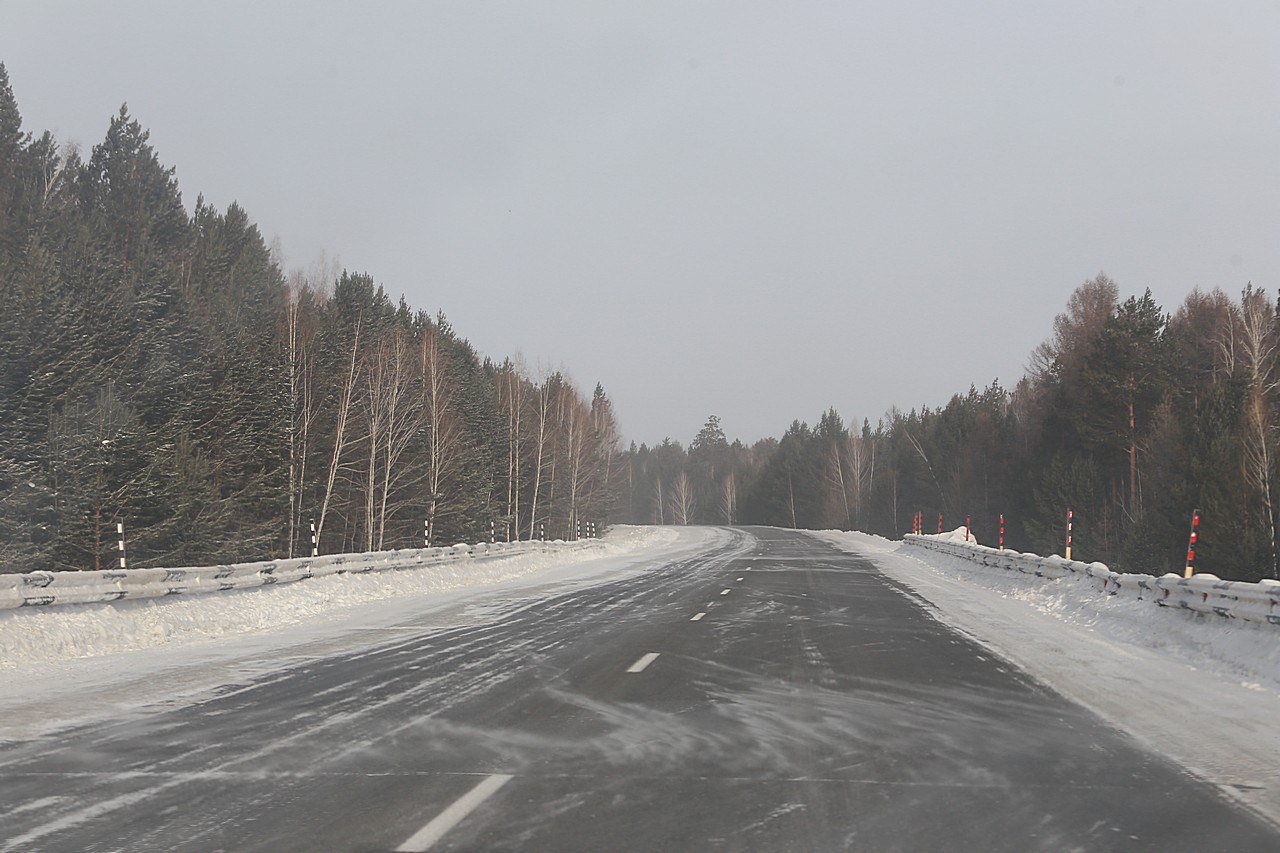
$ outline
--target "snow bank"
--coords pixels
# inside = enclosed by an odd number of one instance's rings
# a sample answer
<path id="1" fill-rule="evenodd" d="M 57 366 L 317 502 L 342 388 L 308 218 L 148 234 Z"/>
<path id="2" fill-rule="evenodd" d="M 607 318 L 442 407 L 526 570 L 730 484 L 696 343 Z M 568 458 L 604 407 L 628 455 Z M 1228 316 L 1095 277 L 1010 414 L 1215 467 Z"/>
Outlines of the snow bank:
<path id="1" fill-rule="evenodd" d="M 1050 577 L 1006 569 L 865 534 L 824 531 L 815 535 L 842 548 L 868 557 L 886 574 L 926 600 L 937 618 L 971 635 L 993 651 L 1086 706 L 1156 751 L 1171 757 L 1271 819 L 1280 822 L 1280 645 L 1280 633 L 1275 626 L 1176 607 L 1158 607 L 1129 595 L 1102 594 L 1097 576 L 1079 572 Z"/>
<path id="2" fill-rule="evenodd" d="M 677 534 L 663 528 L 615 527 L 602 539 L 537 549 L 500 552 L 484 557 L 466 557 L 413 568 L 354 574 L 333 574 L 284 585 L 280 584 L 194 596 L 180 595 L 144 600 L 0 611 L 0 671 L 26 669 L 48 663 L 277 629 L 368 603 L 445 593 L 454 590 L 488 586 L 546 573 L 553 568 L 641 551 L 668 543 Z"/>

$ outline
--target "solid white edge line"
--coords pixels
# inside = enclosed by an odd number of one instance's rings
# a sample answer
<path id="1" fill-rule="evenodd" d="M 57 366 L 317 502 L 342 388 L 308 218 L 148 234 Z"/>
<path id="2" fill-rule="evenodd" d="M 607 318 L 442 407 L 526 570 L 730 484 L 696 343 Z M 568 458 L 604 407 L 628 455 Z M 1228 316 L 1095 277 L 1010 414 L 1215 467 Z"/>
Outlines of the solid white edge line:
<path id="1" fill-rule="evenodd" d="M 641 672 L 646 668 L 658 657 L 660 653 L 649 652 L 645 654 L 629 667 L 625 672 L 632 673 L 637 673 Z"/>
<path id="2" fill-rule="evenodd" d="M 510 774 L 494 774 L 485 778 L 396 848 L 397 853 L 421 853 L 431 847 L 482 803 L 514 777 Z"/>
<path id="3" fill-rule="evenodd" d="M 692 617 L 690 621 L 699 621 L 703 619 L 706 615 L 705 611 L 696 614 Z"/>

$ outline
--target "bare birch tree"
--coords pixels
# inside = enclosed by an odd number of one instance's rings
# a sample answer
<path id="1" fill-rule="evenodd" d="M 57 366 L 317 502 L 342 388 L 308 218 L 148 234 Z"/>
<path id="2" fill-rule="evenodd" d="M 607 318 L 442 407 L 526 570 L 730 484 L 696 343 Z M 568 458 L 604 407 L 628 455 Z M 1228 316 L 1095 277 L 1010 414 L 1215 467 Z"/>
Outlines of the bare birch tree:
<path id="1" fill-rule="evenodd" d="M 1243 293 L 1241 302 L 1240 359 L 1248 384 L 1245 418 L 1244 465 L 1246 477 L 1257 493 L 1261 511 L 1262 528 L 1268 536 L 1271 578 L 1279 577 L 1277 558 L 1273 481 L 1275 429 L 1273 419 L 1277 382 L 1275 368 L 1277 349 L 1275 305 L 1265 291 L 1254 289 L 1250 284 Z"/>
<path id="2" fill-rule="evenodd" d="M 535 539 L 537 533 L 537 526 L 539 518 L 539 500 L 548 453 L 549 422 L 551 417 L 552 397 L 551 381 L 545 378 L 538 386 L 534 403 L 534 416 L 536 423 L 536 430 L 534 442 L 534 461 L 533 480 L 530 511 L 529 540 Z"/>
<path id="3" fill-rule="evenodd" d="M 428 495 L 426 526 L 427 543 L 435 542 L 436 525 L 448 483 L 461 462 L 462 438 L 462 426 L 453 408 L 457 388 L 440 345 L 438 332 L 432 325 L 424 328 L 419 346 L 422 405 L 427 433 L 427 469 L 426 480 Z"/>
<path id="4" fill-rule="evenodd" d="M 721 514 L 726 524 L 732 525 L 736 522 L 737 514 L 737 490 L 735 474 L 731 471 L 724 475 L 721 481 L 721 497 L 720 504 Z"/>
<path id="5" fill-rule="evenodd" d="M 676 475 L 673 485 L 671 497 L 671 507 L 672 523 L 682 525 L 688 525 L 692 518 L 694 506 L 694 499 L 693 490 L 687 473 L 682 470 Z"/>
<path id="6" fill-rule="evenodd" d="M 288 393 L 288 488 L 289 508 L 287 554 L 291 556 L 297 553 L 304 509 L 302 497 L 305 493 L 311 433 L 315 417 L 315 326 L 302 311 L 302 301 L 307 288 L 306 279 L 300 274 L 295 274 L 289 282 L 285 310 L 285 353 Z"/>
<path id="7" fill-rule="evenodd" d="M 526 407 L 526 390 L 527 382 L 517 364 L 508 361 L 503 366 L 497 384 L 500 410 L 506 415 L 507 449 L 506 496 L 505 522 L 508 540 L 520 538 L 520 523 L 522 470 L 523 418 Z"/>
<path id="8" fill-rule="evenodd" d="M 335 399 L 335 426 L 325 486 L 316 527 L 316 542 L 320 543 L 343 462 L 344 454 L 353 442 L 350 433 L 349 422 L 357 391 L 359 373 L 362 321 L 357 319 L 352 330 L 349 356 L 343 360 L 346 366 L 339 379 L 339 385 Z"/>
<path id="9" fill-rule="evenodd" d="M 387 521 L 408 502 L 392 498 L 404 487 L 418 478 L 418 467 L 408 464 L 408 452 L 421 433 L 424 409 L 422 397 L 414 394 L 416 375 L 408 335 L 402 328 L 394 328 L 369 352 L 364 405 L 368 438 L 368 479 L 365 485 L 365 539 L 368 550 L 382 550 L 385 546 Z"/>

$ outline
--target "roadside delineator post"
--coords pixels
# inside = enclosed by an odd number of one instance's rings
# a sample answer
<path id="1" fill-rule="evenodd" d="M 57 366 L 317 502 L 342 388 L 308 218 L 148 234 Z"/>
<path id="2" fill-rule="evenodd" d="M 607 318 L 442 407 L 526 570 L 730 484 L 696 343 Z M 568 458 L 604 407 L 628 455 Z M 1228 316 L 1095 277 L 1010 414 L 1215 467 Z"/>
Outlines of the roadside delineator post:
<path id="1" fill-rule="evenodd" d="M 496 543 L 496 521 L 491 518 L 490 544 Z"/>
<path id="2" fill-rule="evenodd" d="M 1200 521 L 1200 512 L 1197 508 L 1192 514 L 1185 572 L 1184 577 L 1190 578 L 1195 574 L 1196 551 L 1198 543 L 1198 528 Z"/>
<path id="3" fill-rule="evenodd" d="M 1005 524 L 1005 519 L 1004 514 L 999 514 L 999 550 L 1004 550 Z"/>
<path id="4" fill-rule="evenodd" d="M 1067 515 L 1066 537 L 1065 550 L 1065 559 L 1070 560 L 1072 555 L 1073 529 L 1073 511 L 1068 508 Z"/>
<path id="5" fill-rule="evenodd" d="M 938 527 L 937 532 L 940 536 L 943 532 L 944 514 L 940 512 L 938 516 Z"/>
<path id="6" fill-rule="evenodd" d="M 424 519 L 423 538 L 424 548 L 430 548 L 430 533 L 429 520 Z"/>
<path id="7" fill-rule="evenodd" d="M 545 523 L 539 523 L 539 540 L 545 542 L 546 538 L 545 531 Z"/>
<path id="8" fill-rule="evenodd" d="M 311 520 L 310 524 L 311 544 L 311 557 L 314 558 L 318 556 L 318 544 L 315 521 Z"/>
<path id="9" fill-rule="evenodd" d="M 966 516 L 965 531 L 965 540 L 966 542 L 970 541 L 971 521 L 971 516 Z"/>
<path id="10" fill-rule="evenodd" d="M 126 553 L 124 535 L 124 525 L 122 521 L 118 521 L 117 524 L 119 557 L 119 565 L 122 570 L 127 569 L 126 558 Z"/>

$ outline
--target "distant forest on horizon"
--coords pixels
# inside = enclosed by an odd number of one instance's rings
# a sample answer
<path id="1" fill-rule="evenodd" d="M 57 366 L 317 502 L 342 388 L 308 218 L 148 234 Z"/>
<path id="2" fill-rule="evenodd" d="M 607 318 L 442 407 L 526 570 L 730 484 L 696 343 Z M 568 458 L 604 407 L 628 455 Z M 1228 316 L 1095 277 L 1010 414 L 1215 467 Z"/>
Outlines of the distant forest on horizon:
<path id="1" fill-rule="evenodd" d="M 944 407 L 890 411 L 875 423 L 846 424 L 834 408 L 822 414 L 814 426 L 795 420 L 780 439 L 730 443 L 714 415 L 686 448 L 671 439 L 653 447 L 632 445 L 624 456 L 629 491 L 624 516 L 634 522 L 748 523 L 816 529 L 855 529 L 897 539 L 911 530 L 913 516 L 923 512 L 925 533 L 934 533 L 940 512 L 949 531 L 972 519 L 972 532 L 984 544 L 996 545 L 1000 514 L 1006 517 L 1006 547 L 1046 554 L 1063 553 L 1067 510 L 1074 511 L 1074 558 L 1104 562 L 1121 571 L 1182 572 L 1192 511 L 1202 510 L 1198 569 L 1237 581 L 1278 577 L 1275 516 L 1280 330 L 1274 299 L 1248 283 L 1236 300 L 1220 290 L 1194 290 L 1171 315 L 1155 303 L 1150 291 L 1121 300 L 1118 286 L 1103 273 L 1077 287 L 1053 325 L 1051 337 L 1033 351 L 1029 370 L 1011 389 L 995 383 L 954 395 Z"/>
<path id="2" fill-rule="evenodd" d="M 1061 553 L 1066 510 L 1075 511 L 1075 556 L 1157 574 L 1181 568 L 1190 513 L 1202 509 L 1201 569 L 1235 580 L 1277 577 L 1275 486 L 1280 412 L 1277 308 L 1270 294 L 1247 284 L 1238 296 L 1196 290 L 1169 314 L 1147 293 L 1123 298 L 1105 274 L 1079 285 L 1016 385 L 971 387 L 944 404 L 848 423 L 833 409 L 750 446 L 730 441 L 714 415 L 686 447 L 673 440 L 622 449 L 612 402 L 601 385 L 584 395 L 562 371 L 534 376 L 518 361 L 484 358 L 446 321 L 391 298 L 369 274 L 338 270 L 284 271 L 242 208 L 185 207 L 172 168 L 161 163 L 143 128 L 123 107 L 87 156 L 45 134 L 25 133 L 4 66 L 0 64 L 0 490 L 0 571 L 109 568 L 117 565 L 116 522 L 125 523 L 130 567 L 195 565 L 309 554 L 312 523 L 323 554 L 487 539 L 574 538 L 584 523 L 735 524 L 854 529 L 898 538 L 920 511 L 930 532 L 941 512 L 952 529 L 971 517 L 978 540 L 994 544 L 998 516 L 1005 514 L 1010 548 Z"/>

